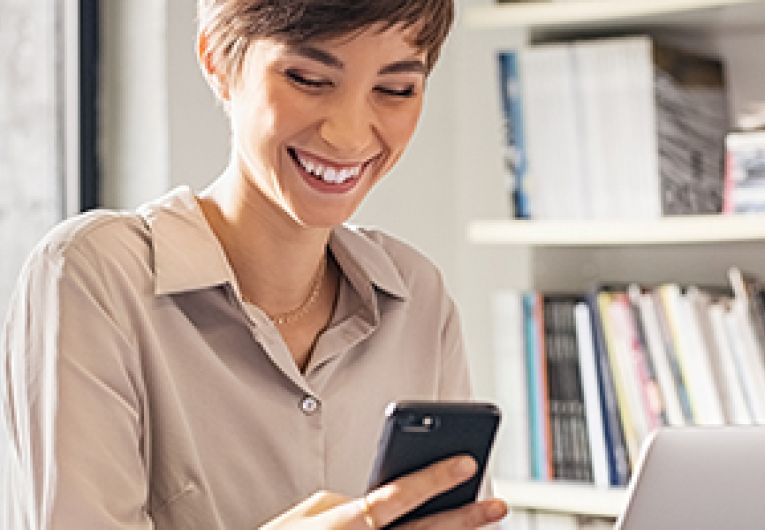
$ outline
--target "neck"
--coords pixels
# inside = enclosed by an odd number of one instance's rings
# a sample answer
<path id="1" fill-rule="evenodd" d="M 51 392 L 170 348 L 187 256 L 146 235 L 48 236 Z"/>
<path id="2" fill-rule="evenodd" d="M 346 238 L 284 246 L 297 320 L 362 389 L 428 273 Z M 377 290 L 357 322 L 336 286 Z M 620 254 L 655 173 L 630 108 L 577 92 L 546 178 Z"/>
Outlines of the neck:
<path id="1" fill-rule="evenodd" d="M 326 247 L 330 232 L 329 228 L 307 228 L 291 218 L 273 204 L 242 174 L 230 169 L 200 195 L 199 203 L 212 229 L 220 241 L 235 274 L 244 299 L 262 308 L 269 315 L 285 314 L 300 306 L 311 294 L 318 271 L 326 259 Z"/>

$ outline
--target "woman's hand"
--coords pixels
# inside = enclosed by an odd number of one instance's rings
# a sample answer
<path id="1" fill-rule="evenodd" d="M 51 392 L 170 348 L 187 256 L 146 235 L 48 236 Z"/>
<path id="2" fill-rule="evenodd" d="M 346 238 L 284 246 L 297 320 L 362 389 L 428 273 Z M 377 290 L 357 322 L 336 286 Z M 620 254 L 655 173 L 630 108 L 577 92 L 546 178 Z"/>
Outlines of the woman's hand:
<path id="1" fill-rule="evenodd" d="M 262 527 L 263 530 L 378 530 L 431 498 L 452 488 L 470 478 L 477 471 L 473 458 L 461 456 L 444 460 L 415 473 L 402 477 L 371 492 L 361 499 L 352 499 L 329 492 L 317 493 Z M 440 513 L 411 522 L 401 527 L 407 529 L 468 530 L 498 521 L 505 516 L 507 509 L 504 502 L 495 499 L 470 504 L 455 510 Z"/>

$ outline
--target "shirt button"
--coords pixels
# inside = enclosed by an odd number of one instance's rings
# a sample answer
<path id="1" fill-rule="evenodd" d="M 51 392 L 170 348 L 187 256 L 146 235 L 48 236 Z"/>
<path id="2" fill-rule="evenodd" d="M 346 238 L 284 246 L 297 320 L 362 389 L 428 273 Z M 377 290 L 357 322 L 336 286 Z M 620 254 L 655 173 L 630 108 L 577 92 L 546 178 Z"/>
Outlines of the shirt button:
<path id="1" fill-rule="evenodd" d="M 315 413 L 319 408 L 320 403 L 318 399 L 312 396 L 308 395 L 303 398 L 300 404 L 300 407 L 304 414 L 311 415 Z"/>

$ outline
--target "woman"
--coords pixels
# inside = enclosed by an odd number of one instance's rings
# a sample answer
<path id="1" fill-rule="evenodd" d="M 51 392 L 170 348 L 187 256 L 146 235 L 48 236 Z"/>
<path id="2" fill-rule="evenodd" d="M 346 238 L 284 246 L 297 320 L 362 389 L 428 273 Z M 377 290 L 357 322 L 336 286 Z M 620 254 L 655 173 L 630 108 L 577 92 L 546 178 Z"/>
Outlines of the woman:
<path id="1" fill-rule="evenodd" d="M 396 162 L 409 141 L 419 118 L 426 81 L 452 20 L 451 0 L 200 0 L 198 53 L 203 72 L 230 117 L 232 145 L 230 162 L 223 175 L 198 197 L 183 187 L 133 213 L 92 212 L 61 224 L 40 244 L 25 267 L 11 308 L 2 352 L 8 388 L 2 417 L 13 447 L 8 460 L 7 516 L 17 517 L 11 528 L 147 528 L 166 529 L 311 528 L 356 529 L 382 527 L 425 500 L 469 478 L 476 465 L 468 458 L 452 459 L 363 495 L 386 404 L 397 399 L 463 399 L 469 396 L 468 375 L 456 311 L 434 267 L 417 252 L 385 234 L 343 226 L 369 191 Z M 494 499 L 416 522 L 415 528 L 473 528 L 501 519 L 505 505 Z"/>

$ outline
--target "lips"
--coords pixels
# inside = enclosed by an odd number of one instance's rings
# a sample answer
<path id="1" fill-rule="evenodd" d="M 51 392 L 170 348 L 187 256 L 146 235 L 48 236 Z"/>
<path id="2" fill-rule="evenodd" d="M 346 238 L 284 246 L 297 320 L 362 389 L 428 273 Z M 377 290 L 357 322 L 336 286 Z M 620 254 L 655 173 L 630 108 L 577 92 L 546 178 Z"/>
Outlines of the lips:
<path id="1" fill-rule="evenodd" d="M 344 163 L 339 163 L 318 157 L 309 153 L 291 147 L 287 150 L 304 179 L 313 187 L 321 191 L 338 192 L 344 192 L 353 188 L 364 172 L 378 156 L 374 157 L 362 162 Z"/>

